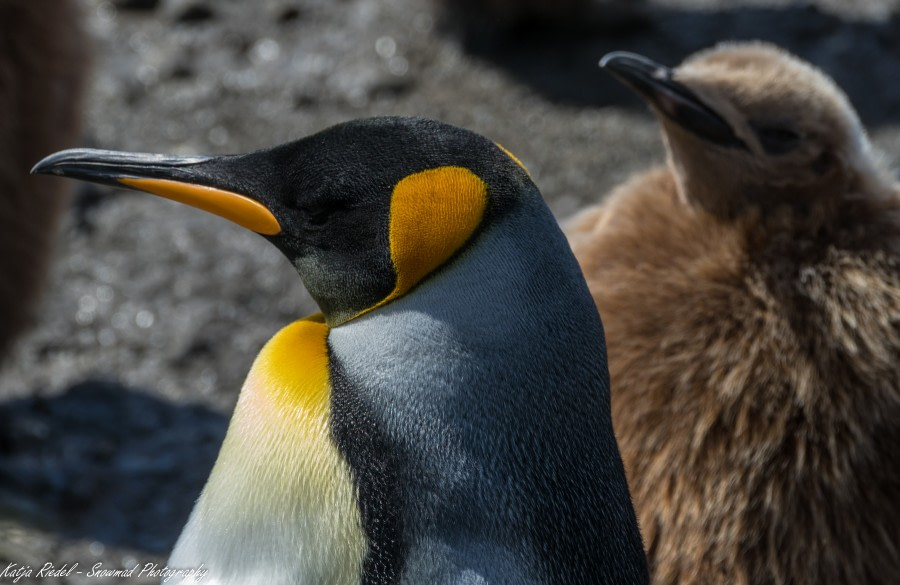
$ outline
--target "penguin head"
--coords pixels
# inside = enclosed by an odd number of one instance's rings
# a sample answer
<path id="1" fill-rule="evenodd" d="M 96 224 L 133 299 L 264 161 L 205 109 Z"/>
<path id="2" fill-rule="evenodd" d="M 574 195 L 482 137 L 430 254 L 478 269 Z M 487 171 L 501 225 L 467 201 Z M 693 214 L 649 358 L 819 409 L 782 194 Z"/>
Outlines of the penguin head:
<path id="1" fill-rule="evenodd" d="M 651 104 L 663 127 L 670 163 L 674 171 L 682 198 L 717 214 L 734 215 L 750 206 L 766 209 L 781 205 L 802 206 L 842 193 L 877 174 L 870 161 L 868 140 L 858 117 L 844 93 L 821 71 L 776 47 L 762 42 L 727 43 L 696 53 L 672 70 L 638 55 L 620 52 L 606 55 L 600 65 L 636 91 Z"/>
<path id="2" fill-rule="evenodd" d="M 430 120 L 401 118 L 376 118 L 345 123 L 291 143 L 243 155 L 179 157 L 85 149 L 66 150 L 40 161 L 31 172 L 59 175 L 150 192 L 223 216 L 266 237 L 291 260 L 330 326 L 336 326 L 402 296 L 464 248 L 486 222 L 514 205 L 531 181 L 523 166 L 507 151 L 477 134 Z"/>

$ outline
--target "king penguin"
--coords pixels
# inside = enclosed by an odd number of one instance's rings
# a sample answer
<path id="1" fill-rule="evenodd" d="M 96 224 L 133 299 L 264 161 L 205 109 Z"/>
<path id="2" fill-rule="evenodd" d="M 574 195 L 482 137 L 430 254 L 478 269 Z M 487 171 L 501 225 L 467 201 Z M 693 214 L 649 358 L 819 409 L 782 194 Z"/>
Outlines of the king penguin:
<path id="1" fill-rule="evenodd" d="M 610 419 L 608 378 L 602 325 L 570 247 L 523 166 L 505 150 L 475 133 L 422 119 L 378 118 L 345 123 L 289 144 L 245 155 L 182 157 L 77 149 L 50 155 L 34 171 L 143 190 L 210 211 L 263 235 L 289 258 L 322 312 L 284 327 L 264 346 L 247 377 L 214 469 L 170 558 L 169 567 L 205 567 L 209 572 L 200 582 L 211 585 L 375 584 L 644 584 L 649 579 L 641 541 Z"/>
<path id="2" fill-rule="evenodd" d="M 728 43 L 694 54 L 674 70 L 633 53 L 612 53 L 603 59 L 602 66 L 649 101 L 662 125 L 669 163 L 635 176 L 565 226 L 604 321 L 609 345 L 613 420 L 647 548 L 653 583 L 660 585 L 791 584 L 894 584 L 900 574 L 900 255 L 900 191 L 892 175 L 882 167 L 849 100 L 831 79 L 813 66 L 767 43 Z"/>

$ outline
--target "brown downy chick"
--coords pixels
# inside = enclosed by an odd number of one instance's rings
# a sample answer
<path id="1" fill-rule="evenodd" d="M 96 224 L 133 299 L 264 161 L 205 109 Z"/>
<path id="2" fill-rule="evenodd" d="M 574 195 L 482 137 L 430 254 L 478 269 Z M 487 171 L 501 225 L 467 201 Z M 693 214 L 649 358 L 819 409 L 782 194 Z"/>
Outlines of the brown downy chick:
<path id="1" fill-rule="evenodd" d="M 88 64 L 88 42 L 81 25 L 78 3 L 73 0 L 0 0 L 0 360 L 16 336 L 34 319 L 34 313 L 50 260 L 58 221 L 66 200 L 60 195 L 71 186 L 56 178 L 30 176 L 29 171 L 33 161 L 51 151 L 73 145 L 79 136 L 81 96 L 86 83 Z"/>
<path id="2" fill-rule="evenodd" d="M 614 423 L 639 517 L 655 584 L 894 584 L 900 569 L 900 192 L 873 160 L 865 132 L 843 93 L 822 72 L 774 47 L 758 43 L 726 44 L 694 55 L 674 71 L 626 52 L 607 55 L 602 65 L 649 101 L 662 123 L 669 164 L 636 177 L 616 189 L 604 203 L 573 218 L 566 229 L 604 320 L 608 342 Z"/>

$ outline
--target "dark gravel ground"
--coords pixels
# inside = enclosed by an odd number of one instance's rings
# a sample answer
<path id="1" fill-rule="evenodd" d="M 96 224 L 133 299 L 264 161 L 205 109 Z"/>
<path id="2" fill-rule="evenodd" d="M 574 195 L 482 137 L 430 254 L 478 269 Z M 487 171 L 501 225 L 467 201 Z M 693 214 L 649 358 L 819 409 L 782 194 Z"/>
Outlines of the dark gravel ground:
<path id="1" fill-rule="evenodd" d="M 86 146 L 172 153 L 242 152 L 290 140 L 348 119 L 387 114 L 428 116 L 476 130 L 507 146 L 526 163 L 558 218 L 598 199 L 630 174 L 663 159 L 655 121 L 639 102 L 596 69 L 597 59 L 608 50 L 631 49 L 673 65 L 690 52 L 724 39 L 766 38 L 787 47 L 833 74 L 853 100 L 890 166 L 900 162 L 900 13 L 894 0 L 801 4 L 785 1 L 669 0 L 645 3 L 613 22 L 614 1 L 600 6 L 599 17 L 578 24 L 489 26 L 481 19 L 448 18 L 438 4 L 422 0 L 194 0 L 83 0 L 96 45 L 97 62 L 87 113 Z M 260 238 L 218 218 L 148 196 L 83 187 L 66 219 L 39 323 L 17 346 L 0 373 L 0 572 L 12 561 L 37 569 L 47 561 L 116 568 L 164 561 L 212 464 L 243 377 L 260 346 L 281 326 L 315 309 L 288 263 Z M 20 579 L 19 583 L 104 583 L 75 574 L 68 577 Z"/>

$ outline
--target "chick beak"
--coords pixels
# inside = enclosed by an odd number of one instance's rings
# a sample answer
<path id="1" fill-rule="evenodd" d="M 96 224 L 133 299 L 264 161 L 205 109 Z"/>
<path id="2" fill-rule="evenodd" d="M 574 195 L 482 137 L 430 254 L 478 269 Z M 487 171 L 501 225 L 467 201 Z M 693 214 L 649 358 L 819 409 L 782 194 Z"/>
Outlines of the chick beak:
<path id="1" fill-rule="evenodd" d="M 229 162 L 239 160 L 237 156 L 205 157 L 198 156 L 182 157 L 140 153 L 129 153 L 91 149 L 70 149 L 53 154 L 38 162 L 32 170 L 32 174 L 55 175 L 147 192 L 213 213 L 258 233 L 270 236 L 280 234 L 282 228 L 270 209 L 257 198 L 247 194 L 248 188 L 239 186 L 240 181 L 232 178 L 235 173 L 228 173 Z"/>
<path id="2" fill-rule="evenodd" d="M 696 94 L 683 84 L 675 80 L 673 70 L 640 55 L 622 51 L 606 54 L 600 61 L 600 67 L 606 69 L 615 77 L 638 93 L 663 115 L 701 138 L 723 147 L 748 149 L 746 145 L 734 132 L 726 120 L 701 100 Z"/>

